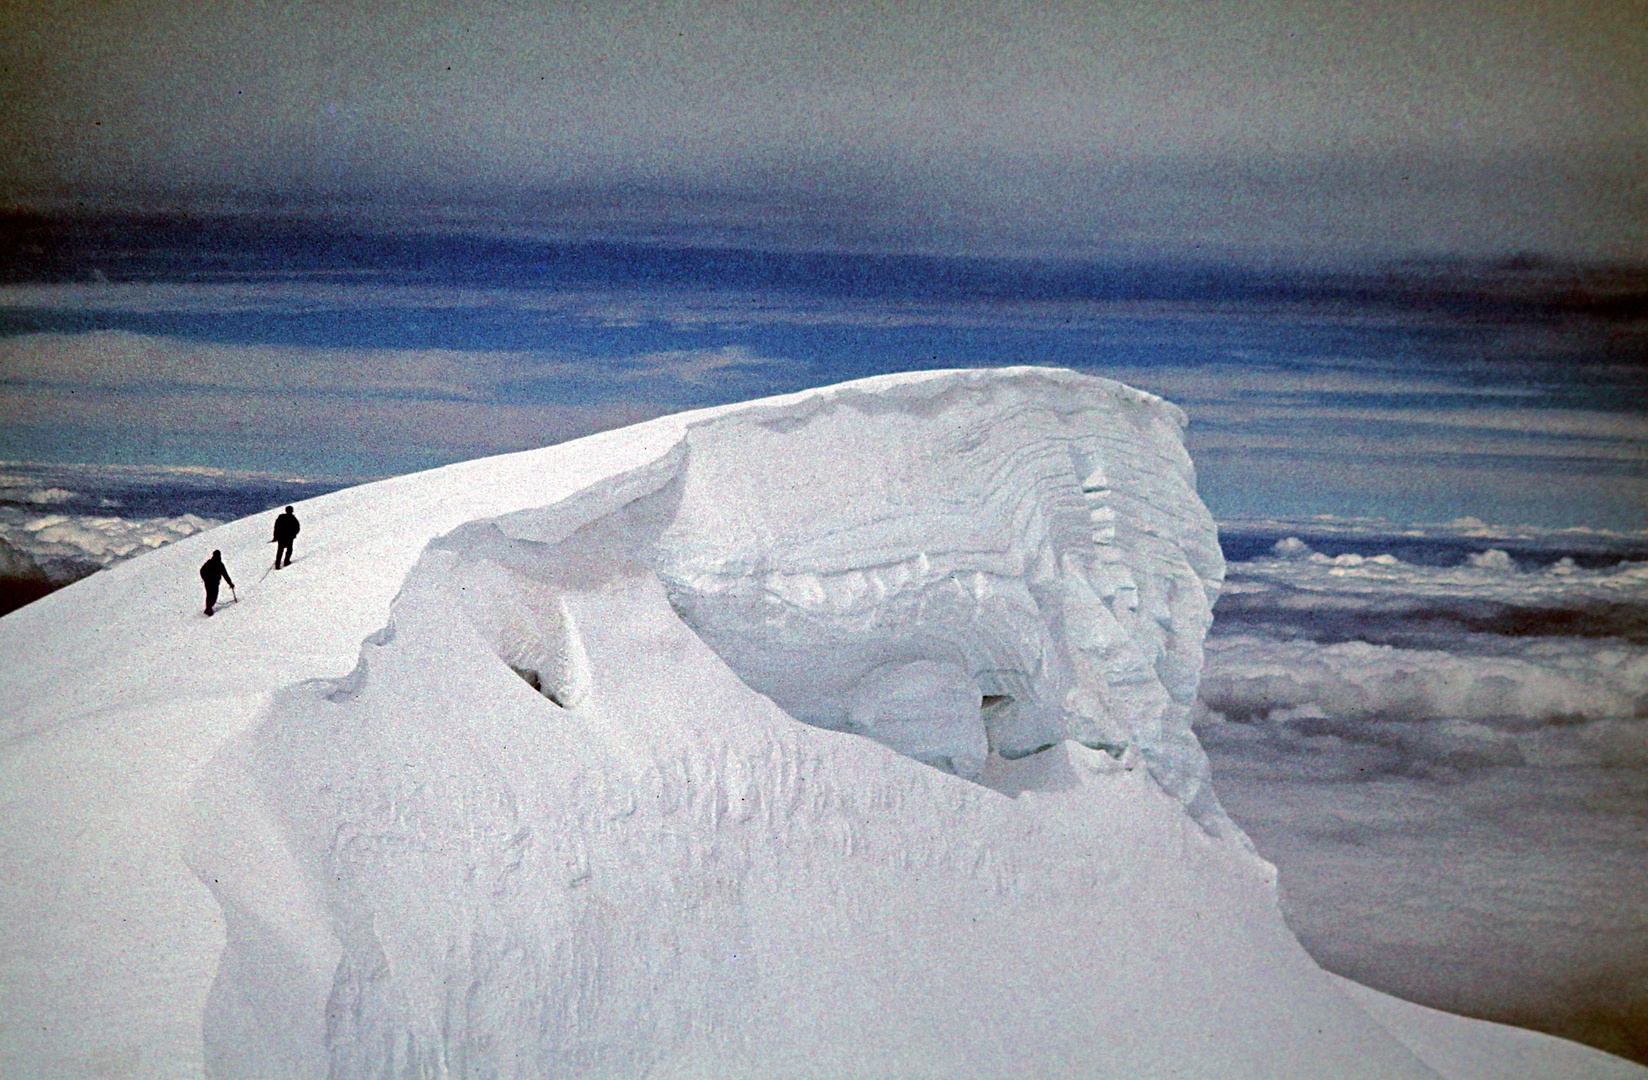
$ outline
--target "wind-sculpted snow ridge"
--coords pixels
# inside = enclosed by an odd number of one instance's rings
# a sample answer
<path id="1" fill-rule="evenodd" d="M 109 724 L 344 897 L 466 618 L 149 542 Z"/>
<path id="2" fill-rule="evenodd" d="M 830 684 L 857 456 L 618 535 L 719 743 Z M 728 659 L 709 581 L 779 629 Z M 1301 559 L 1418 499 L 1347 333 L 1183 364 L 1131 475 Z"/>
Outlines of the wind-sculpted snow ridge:
<path id="1" fill-rule="evenodd" d="M 966 376 L 738 412 L 691 427 L 672 452 L 552 506 L 470 523 L 430 545 L 351 676 L 281 691 L 262 727 L 225 752 L 198 790 L 198 870 L 225 911 L 228 942 L 205 1019 L 208 1071 L 218 1076 L 944 1075 L 1147 1073 L 1166 1040 L 1202 1041 L 1244 1019 L 1296 1032 L 1294 1074 L 1321 1055 L 1325 1014 L 1349 1012 L 1357 1046 L 1377 1031 L 1341 1000 L 1305 1011 L 1252 968 L 1251 939 L 1275 945 L 1261 965 L 1309 969 L 1269 905 L 1270 871 L 1235 837 L 1209 834 L 1181 806 L 1221 823 L 1187 719 L 1221 561 L 1168 405 L 1115 384 L 1044 373 L 1020 378 Z M 1138 942 L 1155 918 L 1189 904 L 1202 914 L 1164 941 Z M 1270 1046 L 1234 1073 L 1272 1075 Z M 1201 1011 L 1158 1003 L 1186 991 L 1211 1004 Z"/>
<path id="2" fill-rule="evenodd" d="M 547 505 L 473 520 L 429 543 L 351 675 L 278 690 L 257 727 L 225 745 L 195 784 L 186 850 L 223 911 L 226 941 L 203 1021 L 206 1074 L 217 1077 L 497 1076 L 502 1077 L 1435 1077 L 1401 1038 L 1406 1005 L 1379 1021 L 1316 968 L 1280 922 L 1272 873 L 1217 809 L 1188 720 L 1221 559 L 1181 444 L 1182 414 L 1153 396 L 1067 372 L 1015 369 L 881 380 L 708 415 L 655 455 Z"/>
<path id="3" fill-rule="evenodd" d="M 1211 519 L 1195 495 L 1194 475 L 1180 438 L 1183 415 L 1162 400 L 1117 384 L 1044 373 L 1035 382 L 922 384 L 879 392 L 851 391 L 797 405 L 757 407 L 692 427 L 675 455 L 557 507 L 515 514 L 494 526 L 512 539 L 555 538 L 588 524 L 583 507 L 626 508 L 658 522 L 656 532 L 635 537 L 632 554 L 663 582 L 671 606 L 744 682 L 810 725 L 862 734 L 942 770 L 976 780 L 992 752 L 1011 761 L 1070 739 L 1118 758 L 1133 746 L 1160 783 L 1212 826 L 1224 821 L 1206 785 L 1206 760 L 1189 729 L 1204 639 L 1224 568 Z M 435 547 L 460 552 L 467 541 L 451 536 Z M 463 536 L 490 534 L 477 522 Z"/>
<path id="4" fill-rule="evenodd" d="M 1104 395 L 1073 394 L 1059 384 L 902 396 L 858 394 L 791 408 L 754 410 L 691 430 L 674 511 L 647 556 L 682 618 L 749 684 L 797 718 L 817 726 L 863 734 L 917 759 L 969 778 L 978 776 L 991 750 L 1013 760 L 1069 739 L 1117 755 L 1135 745 L 1163 785 L 1200 812 L 1213 813 L 1205 760 L 1187 725 L 1223 564 L 1210 518 L 1195 495 L 1193 471 L 1180 443 L 1181 414 L 1157 399 L 1113 385 Z"/>

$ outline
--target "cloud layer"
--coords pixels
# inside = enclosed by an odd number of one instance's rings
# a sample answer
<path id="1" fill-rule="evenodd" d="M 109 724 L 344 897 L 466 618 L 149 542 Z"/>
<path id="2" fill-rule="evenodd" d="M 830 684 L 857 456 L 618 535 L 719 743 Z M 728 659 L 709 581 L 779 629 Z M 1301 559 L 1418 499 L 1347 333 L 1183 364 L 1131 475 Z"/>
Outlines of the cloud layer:
<path id="1" fill-rule="evenodd" d="M 1332 969 L 1428 1004 L 1553 1031 L 1643 1059 L 1648 927 L 1640 899 L 1648 888 L 1648 844 L 1640 825 L 1648 803 L 1648 561 L 1648 536 L 1487 526 L 1471 519 L 1428 530 L 1375 521 L 1309 521 L 1309 542 L 1269 524 L 1270 546 L 1232 562 L 1207 647 L 1198 735 L 1209 752 L 1220 797 L 1267 857 L 1279 864 L 1290 922 L 1314 956 Z M 1226 549 L 1252 549 L 1264 531 L 1247 522 Z"/>
<path id="2" fill-rule="evenodd" d="M 0 454 L 33 460 L 178 461 L 352 475 L 409 471 L 458 459 L 554 442 L 676 409 L 761 396 L 885 371 L 1039 363 L 1119 378 L 1186 407 L 1203 496 L 1221 517 L 1332 512 L 1429 521 L 1462 516 L 1633 529 L 1648 525 L 1647 342 L 1630 306 L 1642 293 L 1641 276 L 1538 267 L 1337 276 L 1164 266 L 1120 267 L 641 247 L 521 240 L 485 245 L 473 237 L 357 237 L 340 249 L 326 224 L 286 224 L 274 233 L 294 269 L 267 281 L 257 232 L 192 232 L 163 223 L 95 231 L 32 271 L 38 278 L 0 288 Z M 84 281 L 104 270 L 127 281 Z"/>
<path id="3" fill-rule="evenodd" d="M 627 356 L 590 358 L 567 353 L 433 349 L 319 348 L 266 343 L 221 343 L 111 331 L 33 334 L 0 339 L 0 419 L 18 433 L 59 429 L 76 430 L 89 458 L 103 457 L 98 442 L 203 438 L 221 460 L 346 475 L 403 471 L 459 459 L 544 445 L 645 419 L 707 393 L 738 396 L 737 387 L 750 387 L 755 397 L 795 365 L 753 354 L 741 346 L 655 350 Z M 252 449 L 235 454 L 228 442 Z"/>
<path id="4" fill-rule="evenodd" d="M 1544 552 L 1539 562 L 1521 566 L 1500 547 L 1469 552 L 1453 565 L 1415 565 L 1386 552 L 1370 556 L 1348 551 L 1330 558 L 1292 535 L 1276 542 L 1270 557 L 1231 564 L 1200 693 L 1211 712 L 1251 729 L 1240 737 L 1273 739 L 1334 770 L 1424 773 L 1476 765 L 1648 767 L 1648 561 L 1584 567 L 1573 555 Z M 1606 558 L 1591 551 L 1587 563 Z"/>

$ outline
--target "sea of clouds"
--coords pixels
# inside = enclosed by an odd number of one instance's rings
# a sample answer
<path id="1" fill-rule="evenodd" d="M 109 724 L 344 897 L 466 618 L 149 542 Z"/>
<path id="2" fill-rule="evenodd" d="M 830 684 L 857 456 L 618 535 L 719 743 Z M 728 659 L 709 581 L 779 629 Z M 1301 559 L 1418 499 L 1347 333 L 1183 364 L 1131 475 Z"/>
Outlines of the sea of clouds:
<path id="1" fill-rule="evenodd" d="M 1637 1058 L 1648 1057 L 1648 622 L 1648 537 L 1597 531 L 1495 528 L 1473 520 L 1416 528 L 1369 521 L 1225 523 L 1228 576 L 1207 645 L 1197 732 L 1209 753 L 1219 796 L 1265 856 L 1278 864 L 1289 921 L 1312 954 L 1333 970 L 1428 1004 L 1555 1031 Z"/>
<path id="2" fill-rule="evenodd" d="M 1573 554 L 1548 549 L 1520 562 L 1501 547 L 1463 551 L 1452 565 L 1415 565 L 1387 552 L 1323 554 L 1296 536 L 1287 536 L 1261 558 L 1231 564 L 1208 650 L 1201 695 L 1209 711 L 1202 727 L 1229 724 L 1231 738 L 1281 741 L 1330 768 L 1415 772 L 1467 768 L 1479 764 L 1648 766 L 1648 562 L 1621 557 L 1610 565 L 1582 565 Z M 1604 558 L 1593 546 L 1580 557 L 1593 564 Z"/>

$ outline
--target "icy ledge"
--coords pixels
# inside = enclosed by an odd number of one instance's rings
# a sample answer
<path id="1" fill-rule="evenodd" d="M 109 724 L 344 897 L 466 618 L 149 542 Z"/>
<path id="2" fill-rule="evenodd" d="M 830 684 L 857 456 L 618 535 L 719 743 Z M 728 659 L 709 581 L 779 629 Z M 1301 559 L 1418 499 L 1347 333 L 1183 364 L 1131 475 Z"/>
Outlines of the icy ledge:
<path id="1" fill-rule="evenodd" d="M 278 691 L 259 726 L 222 749 L 195 787 L 187 850 L 224 912 L 227 941 L 203 1020 L 207 1074 L 222 1077 L 512 1076 L 989 1077 L 1007 1076 L 1421 1077 L 1438 1074 L 1312 964 L 1280 923 L 1271 872 L 1220 814 L 1187 721 L 1221 561 L 1170 404 L 1117 384 L 1056 371 L 1017 369 L 886 381 L 725 412 L 689 426 L 671 450 L 549 506 L 472 522 L 429 544 L 351 675 Z"/>

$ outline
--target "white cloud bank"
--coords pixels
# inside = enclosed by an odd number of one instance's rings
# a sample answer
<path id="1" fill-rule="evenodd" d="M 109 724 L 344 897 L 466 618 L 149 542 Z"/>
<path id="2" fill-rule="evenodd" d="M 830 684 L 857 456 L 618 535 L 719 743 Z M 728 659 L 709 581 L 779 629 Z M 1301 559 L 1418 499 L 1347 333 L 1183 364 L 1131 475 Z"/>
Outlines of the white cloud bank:
<path id="1" fill-rule="evenodd" d="M 1328 645 L 1241 635 L 1211 640 L 1201 694 L 1211 711 L 1242 716 L 1250 732 L 1317 759 L 1333 758 L 1342 771 L 1477 767 L 1491 765 L 1648 767 L 1648 722 L 1642 717 L 1648 698 L 1648 648 L 1621 642 L 1598 643 L 1568 639 L 1540 640 L 1519 644 L 1509 655 L 1474 655 L 1349 642 Z"/>
<path id="2" fill-rule="evenodd" d="M 217 526 L 220 522 L 190 514 L 173 517 L 126 519 L 118 517 L 53 514 L 36 517 L 20 517 L 0 510 L 0 537 L 39 562 L 57 558 L 91 562 L 106 566 Z"/>
<path id="3" fill-rule="evenodd" d="M 1641 829 L 1648 779 L 1648 563 L 1610 560 L 1605 552 L 1640 550 L 1643 538 L 1596 531 L 1498 527 L 1468 519 L 1422 529 L 1373 520 L 1310 521 L 1310 535 L 1360 549 L 1329 557 L 1286 533 L 1263 558 L 1229 564 L 1199 693 L 1208 711 L 1197 722 L 1221 800 L 1281 872 L 1291 925 L 1316 957 L 1332 969 L 1428 1004 L 1555 1031 L 1641 1058 L 1648 1003 L 1641 978 L 1648 965 L 1648 835 Z M 1454 561 L 1454 565 L 1416 565 L 1380 548 L 1406 546 Z M 1270 522 L 1271 533 L 1304 523 Z"/>
<path id="4" fill-rule="evenodd" d="M 9 548 L 5 574 L 18 577 L 40 575 L 59 585 L 214 527 L 222 522 L 192 514 L 129 519 L 111 515 L 49 514 L 30 513 L 11 506 L 0 506 L 0 538 Z"/>
<path id="5" fill-rule="evenodd" d="M 1292 535 L 1277 542 L 1268 558 L 1231 565 L 1200 691 L 1213 721 L 1221 715 L 1240 718 L 1249 737 L 1268 737 L 1320 759 L 1343 755 L 1345 767 L 1360 771 L 1477 765 L 1648 765 L 1648 563 L 1627 561 L 1589 569 L 1568 556 L 1525 570 L 1502 548 L 1471 552 L 1456 566 L 1413 565 L 1387 553 L 1323 555 Z"/>

